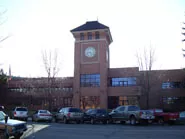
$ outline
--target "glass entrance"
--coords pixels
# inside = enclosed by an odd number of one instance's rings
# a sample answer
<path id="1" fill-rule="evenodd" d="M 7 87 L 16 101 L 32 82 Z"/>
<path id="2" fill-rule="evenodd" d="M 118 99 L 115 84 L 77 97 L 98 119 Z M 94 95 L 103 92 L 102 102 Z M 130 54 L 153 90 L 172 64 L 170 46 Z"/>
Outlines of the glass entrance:
<path id="1" fill-rule="evenodd" d="M 100 106 L 100 97 L 98 96 L 82 96 L 80 99 L 80 108 L 83 109 L 95 108 L 99 108 Z"/>

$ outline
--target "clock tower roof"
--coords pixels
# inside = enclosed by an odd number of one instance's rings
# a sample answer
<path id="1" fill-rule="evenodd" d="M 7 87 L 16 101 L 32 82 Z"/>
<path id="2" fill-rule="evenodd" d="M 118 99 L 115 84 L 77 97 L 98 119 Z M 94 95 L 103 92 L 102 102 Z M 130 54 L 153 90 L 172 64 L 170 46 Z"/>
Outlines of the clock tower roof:
<path id="1" fill-rule="evenodd" d="M 100 23 L 97 21 L 89 21 L 84 24 L 78 27 L 71 30 L 71 32 L 85 31 L 90 30 L 105 29 L 109 29 L 109 27 Z"/>

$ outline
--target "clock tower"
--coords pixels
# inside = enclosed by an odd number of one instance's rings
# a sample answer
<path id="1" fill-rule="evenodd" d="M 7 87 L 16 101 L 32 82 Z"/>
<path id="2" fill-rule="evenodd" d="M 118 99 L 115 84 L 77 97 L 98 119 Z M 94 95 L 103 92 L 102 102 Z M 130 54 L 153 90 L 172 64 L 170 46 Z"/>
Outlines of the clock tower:
<path id="1" fill-rule="evenodd" d="M 109 27 L 106 26 L 102 24 L 97 21 L 90 21 L 92 22 L 87 22 L 84 24 L 72 30 L 71 31 L 75 39 L 75 43 L 74 47 L 75 51 L 74 58 L 74 77 L 73 88 L 74 94 L 73 99 L 74 105 L 75 107 L 79 107 L 83 109 L 92 108 L 107 108 L 107 100 L 108 102 L 107 95 L 108 97 L 107 90 L 107 83 L 109 64 L 109 46 L 112 41 L 112 37 L 110 32 Z"/>

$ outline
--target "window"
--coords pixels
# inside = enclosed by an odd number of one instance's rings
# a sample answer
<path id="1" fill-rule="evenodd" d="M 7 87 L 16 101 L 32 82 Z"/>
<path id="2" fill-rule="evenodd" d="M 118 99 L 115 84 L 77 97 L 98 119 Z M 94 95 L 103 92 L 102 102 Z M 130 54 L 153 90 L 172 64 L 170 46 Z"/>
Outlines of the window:
<path id="1" fill-rule="evenodd" d="M 124 111 L 125 110 L 125 106 L 124 108 L 123 106 L 118 109 L 120 111 Z"/>
<path id="2" fill-rule="evenodd" d="M 100 85 L 100 74 L 82 74 L 80 78 L 80 83 L 81 87 L 99 87 Z"/>
<path id="3" fill-rule="evenodd" d="M 88 32 L 88 40 L 92 40 L 92 32 Z"/>
<path id="4" fill-rule="evenodd" d="M 97 109 L 97 113 L 107 114 L 105 113 L 107 113 L 105 109 Z"/>
<path id="5" fill-rule="evenodd" d="M 180 82 L 163 82 L 162 85 L 162 89 L 166 89 L 179 88 L 183 88 L 183 84 Z"/>
<path id="6" fill-rule="evenodd" d="M 136 78 L 134 77 L 127 77 L 125 78 L 111 78 L 109 79 L 110 83 L 109 81 L 110 85 L 108 86 L 132 86 L 136 85 Z"/>
<path id="7" fill-rule="evenodd" d="M 80 33 L 80 40 L 84 40 L 84 33 Z"/>
<path id="8" fill-rule="evenodd" d="M 136 111 L 140 110 L 139 107 L 135 106 L 129 106 L 128 109 L 128 111 Z"/>
<path id="9" fill-rule="evenodd" d="M 95 39 L 99 39 L 100 37 L 98 30 L 96 33 L 95 31 Z"/>
<path id="10" fill-rule="evenodd" d="M 69 112 L 82 112 L 81 109 L 75 108 L 71 108 L 70 107 Z"/>

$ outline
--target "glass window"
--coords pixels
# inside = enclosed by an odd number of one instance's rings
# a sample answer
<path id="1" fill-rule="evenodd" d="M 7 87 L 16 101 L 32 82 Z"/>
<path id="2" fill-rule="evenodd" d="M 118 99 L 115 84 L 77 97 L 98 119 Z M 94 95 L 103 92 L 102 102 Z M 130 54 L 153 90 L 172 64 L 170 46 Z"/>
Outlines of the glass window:
<path id="1" fill-rule="evenodd" d="M 100 37 L 98 30 L 96 33 L 95 31 L 95 39 L 99 39 Z"/>
<path id="2" fill-rule="evenodd" d="M 28 111 L 27 108 L 16 108 L 16 111 Z"/>
<path id="3" fill-rule="evenodd" d="M 80 33 L 80 40 L 84 40 L 84 33 Z"/>
<path id="4" fill-rule="evenodd" d="M 81 87 L 99 87 L 100 85 L 100 74 L 84 74 L 86 75 L 82 74 L 80 77 L 80 81 Z"/>
<path id="5" fill-rule="evenodd" d="M 119 108 L 119 111 L 124 111 L 125 110 L 125 106 L 124 108 L 123 106 Z"/>
<path id="6" fill-rule="evenodd" d="M 128 111 L 136 111 L 140 110 L 139 107 L 135 106 L 129 106 L 128 109 Z"/>
<path id="7" fill-rule="evenodd" d="M 136 85 L 136 78 L 134 77 L 129 77 L 125 78 L 110 78 L 109 81 L 110 79 L 109 86 L 132 86 Z"/>
<path id="8" fill-rule="evenodd" d="M 162 89 L 166 89 L 179 88 L 183 88 L 183 83 L 181 82 L 163 82 L 162 85 Z"/>
<path id="9" fill-rule="evenodd" d="M 75 108 L 71 108 L 70 107 L 69 112 L 82 112 L 81 109 Z"/>
<path id="10" fill-rule="evenodd" d="M 92 32 L 88 32 L 88 40 L 92 40 Z"/>

